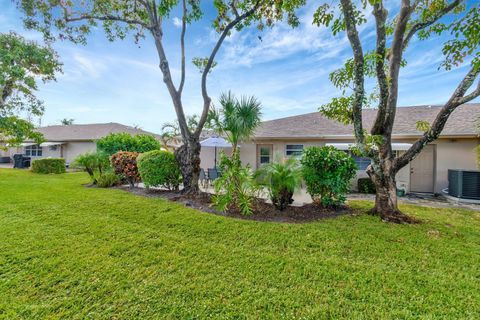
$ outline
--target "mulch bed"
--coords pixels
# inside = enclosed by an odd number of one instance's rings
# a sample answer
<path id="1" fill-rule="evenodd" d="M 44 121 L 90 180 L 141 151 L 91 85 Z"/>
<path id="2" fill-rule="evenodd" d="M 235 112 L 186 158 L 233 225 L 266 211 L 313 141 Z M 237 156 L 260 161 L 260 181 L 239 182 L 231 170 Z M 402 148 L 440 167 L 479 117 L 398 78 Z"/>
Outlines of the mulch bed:
<path id="1" fill-rule="evenodd" d="M 268 203 L 261 199 L 256 202 L 254 207 L 253 214 L 249 216 L 245 216 L 237 212 L 223 212 L 216 210 L 212 203 L 211 199 L 212 195 L 208 193 L 203 192 L 196 196 L 184 195 L 179 192 L 163 190 L 136 188 L 131 189 L 127 187 L 123 186 L 119 188 L 137 195 L 153 198 L 161 198 L 181 203 L 188 207 L 194 208 L 203 212 L 229 217 L 251 220 L 261 221 L 280 222 L 297 223 L 306 222 L 329 218 L 333 218 L 346 215 L 354 215 L 354 211 L 345 206 L 334 209 L 324 208 L 318 205 L 312 203 L 301 206 L 288 206 L 285 210 L 281 211 L 275 208 L 272 204 Z"/>

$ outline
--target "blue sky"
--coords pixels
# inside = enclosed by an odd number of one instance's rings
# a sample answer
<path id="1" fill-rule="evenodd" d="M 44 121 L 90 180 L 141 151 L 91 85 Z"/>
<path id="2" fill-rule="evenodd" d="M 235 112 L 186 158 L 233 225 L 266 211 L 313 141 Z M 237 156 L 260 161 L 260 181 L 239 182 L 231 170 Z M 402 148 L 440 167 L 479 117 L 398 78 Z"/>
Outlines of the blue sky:
<path id="1" fill-rule="evenodd" d="M 258 96 L 263 106 L 263 116 L 264 120 L 316 111 L 320 105 L 341 94 L 329 83 L 328 74 L 340 66 L 351 54 L 350 46 L 345 36 L 332 37 L 329 31 L 312 25 L 312 18 L 316 3 L 311 1 L 299 13 L 301 24 L 299 28 L 293 30 L 284 24 L 278 24 L 275 28 L 261 32 L 251 29 L 235 33 L 225 42 L 217 57 L 218 65 L 209 76 L 208 84 L 209 92 L 215 102 L 221 92 L 229 90 L 239 95 L 245 94 Z M 67 42 L 59 42 L 54 45 L 64 65 L 64 73 L 58 76 L 57 82 L 41 85 L 38 95 L 45 103 L 46 109 L 41 125 L 58 124 L 61 118 L 72 118 L 78 123 L 118 122 L 129 125 L 137 125 L 146 130 L 159 132 L 162 124 L 174 120 L 175 115 L 171 101 L 158 68 L 158 58 L 151 38 L 147 36 L 139 45 L 135 45 L 131 37 L 123 41 L 108 42 L 100 29 L 91 34 L 85 47 Z M 442 39 L 437 38 L 422 42 L 413 41 L 406 55 L 408 65 L 402 70 L 399 95 L 399 105 L 439 104 L 446 101 L 466 71 L 468 66 L 460 67 L 450 71 L 437 70 L 442 59 L 441 49 Z M 206 57 L 213 46 L 217 36 L 210 28 L 211 12 L 203 20 L 190 26 L 187 31 L 187 61 L 196 56 Z M 20 14 L 10 0 L 2 0 L 0 4 L 0 32 L 14 30 L 29 39 L 41 40 L 41 35 L 23 28 Z M 199 72 L 190 62 L 187 66 L 187 79 L 183 100 L 187 114 L 201 113 L 202 104 Z M 165 42 L 167 53 L 174 77 L 178 85 L 180 62 L 178 54 L 178 16 L 174 13 L 166 23 Z M 360 34 L 364 43 L 375 45 L 374 24 L 362 25 Z"/>

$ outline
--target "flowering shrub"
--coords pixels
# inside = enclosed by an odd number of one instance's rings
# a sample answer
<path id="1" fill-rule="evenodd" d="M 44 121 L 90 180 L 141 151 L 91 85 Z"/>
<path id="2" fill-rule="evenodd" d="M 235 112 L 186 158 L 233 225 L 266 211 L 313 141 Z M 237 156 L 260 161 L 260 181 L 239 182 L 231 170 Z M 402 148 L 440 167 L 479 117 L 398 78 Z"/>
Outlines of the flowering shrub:
<path id="1" fill-rule="evenodd" d="M 114 172 L 120 176 L 127 181 L 130 187 L 133 188 L 136 183 L 140 181 L 139 171 L 137 165 L 137 158 L 140 153 L 134 152 L 129 152 L 119 151 L 111 156 L 111 162 Z"/>

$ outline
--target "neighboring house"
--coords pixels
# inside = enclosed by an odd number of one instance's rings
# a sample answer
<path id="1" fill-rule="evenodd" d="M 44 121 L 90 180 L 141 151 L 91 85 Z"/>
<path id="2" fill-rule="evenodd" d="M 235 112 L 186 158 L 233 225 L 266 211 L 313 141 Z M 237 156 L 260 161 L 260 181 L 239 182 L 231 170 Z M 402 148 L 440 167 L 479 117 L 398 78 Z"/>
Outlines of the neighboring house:
<path id="1" fill-rule="evenodd" d="M 60 157 L 65 159 L 67 163 L 72 162 L 74 158 L 83 153 L 95 151 L 96 147 L 95 141 L 106 136 L 111 133 L 128 133 L 132 135 L 145 134 L 152 135 L 159 141 L 161 136 L 143 130 L 117 123 L 101 123 L 97 124 L 86 124 L 56 125 L 37 128 L 37 131 L 43 134 L 45 141 L 39 145 L 31 141 L 27 141 L 23 143 L 18 147 L 9 149 L 5 151 L 0 150 L 0 157 L 7 156 L 11 157 L 15 154 L 20 153 L 33 159 L 51 157 Z"/>
<path id="2" fill-rule="evenodd" d="M 409 192 L 418 192 L 439 193 L 448 186 L 447 169 L 477 169 L 476 150 L 480 140 L 476 120 L 480 114 L 480 104 L 468 104 L 458 107 L 451 115 L 439 139 L 427 145 L 421 153 L 408 165 L 397 174 L 397 185 Z M 300 157 L 304 148 L 312 146 L 332 145 L 341 150 L 347 150 L 354 141 L 352 126 L 346 126 L 338 122 L 326 118 L 318 112 L 312 113 L 263 122 L 255 134 L 253 142 L 241 144 L 241 159 L 244 164 L 248 163 L 254 168 L 277 159 L 293 156 Z M 416 122 L 421 119 L 432 123 L 441 108 L 436 106 L 397 107 L 396 117 L 393 133 L 393 150 L 402 154 L 412 143 L 423 134 L 416 129 Z M 374 121 L 377 109 L 364 109 L 363 116 L 365 129 L 369 130 Z M 365 170 L 370 162 L 368 158 L 354 157 L 359 169 L 357 177 L 366 176 Z M 211 150 L 202 150 L 202 168 L 213 167 L 213 154 Z M 351 184 L 356 187 L 355 181 Z"/>

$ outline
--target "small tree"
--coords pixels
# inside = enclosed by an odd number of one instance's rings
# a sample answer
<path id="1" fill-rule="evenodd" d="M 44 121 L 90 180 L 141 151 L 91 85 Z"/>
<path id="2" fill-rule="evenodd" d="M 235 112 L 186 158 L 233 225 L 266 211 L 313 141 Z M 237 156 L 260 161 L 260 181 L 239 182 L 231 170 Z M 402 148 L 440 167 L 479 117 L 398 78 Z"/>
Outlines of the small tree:
<path id="1" fill-rule="evenodd" d="M 73 118 L 67 119 L 69 118 L 62 118 L 64 119 L 60 120 L 61 125 L 72 125 L 74 123 L 74 119 Z"/>
<path id="2" fill-rule="evenodd" d="M 19 118 L 19 114 L 24 113 L 33 116 L 42 116 L 44 109 L 43 103 L 36 97 L 35 93 L 38 89 L 37 84 L 37 79 L 41 79 L 44 82 L 55 80 L 55 74 L 61 71 L 61 64 L 58 60 L 57 54 L 49 47 L 40 46 L 34 42 L 26 40 L 22 37 L 12 32 L 10 33 L 0 33 L 0 138 L 12 146 L 22 142 L 26 139 L 32 139 L 40 142 L 43 136 L 37 132 L 31 122 L 23 119 Z"/>
<path id="3" fill-rule="evenodd" d="M 437 139 L 442 131 L 451 113 L 459 106 L 472 100 L 480 95 L 480 83 L 468 93 L 480 73 L 480 28 L 480 9 L 477 5 L 470 6 L 461 0 L 402 0 L 398 12 L 390 16 L 382 0 L 364 1 L 340 0 L 338 12 L 329 4 L 324 4 L 319 7 L 314 16 L 314 23 L 330 26 L 334 35 L 345 30 L 353 52 L 353 58 L 347 60 L 344 68 L 334 71 L 330 76 L 332 83 L 342 91 L 342 97 L 336 98 L 321 108 L 323 114 L 347 124 L 353 124 L 357 144 L 356 152 L 361 155 L 370 157 L 372 163 L 366 171 L 376 186 L 376 201 L 371 213 L 380 215 L 384 221 L 399 222 L 409 222 L 411 219 L 400 212 L 397 203 L 395 174 L 415 158 L 427 144 Z M 448 33 L 450 38 L 443 43 L 443 52 L 445 59 L 440 65 L 448 70 L 454 66 L 469 64 L 469 69 L 448 100 L 443 106 L 432 123 L 420 123 L 423 133 L 410 149 L 397 157 L 392 149 L 392 134 L 397 106 L 400 69 L 405 65 L 404 54 L 415 35 L 421 40 Z M 376 29 L 376 44 L 374 50 L 364 53 L 364 48 L 372 42 L 362 43 L 358 31 L 358 27 L 369 20 L 374 20 Z M 377 114 L 369 135 L 364 129 L 362 119 L 362 108 L 375 103 L 378 109 Z M 376 78 L 378 85 L 373 95 L 367 94 L 364 83 L 367 77 Z M 361 6 L 372 8 L 373 16 L 365 16 Z"/>
<path id="4" fill-rule="evenodd" d="M 243 96 L 238 100 L 230 91 L 227 93 L 222 93 L 219 100 L 221 108 L 217 109 L 213 108 L 210 110 L 208 122 L 211 127 L 220 134 L 226 136 L 228 141 L 232 144 L 232 154 L 236 153 L 239 142 L 248 140 L 252 137 L 255 130 L 261 122 L 261 104 L 255 96 Z"/>
<path id="5" fill-rule="evenodd" d="M 344 203 L 346 199 L 346 194 L 349 190 L 350 182 L 356 173 L 357 167 L 352 157 L 345 152 L 338 150 L 331 146 L 323 147 L 309 147 L 305 149 L 301 160 L 303 175 L 308 192 L 311 196 L 313 201 L 327 207 L 330 206 L 337 206 Z"/>
<path id="6" fill-rule="evenodd" d="M 200 149 L 199 138 L 206 120 L 211 102 L 207 89 L 207 78 L 215 64 L 215 58 L 224 41 L 234 30 L 238 31 L 255 23 L 261 28 L 272 25 L 275 21 L 283 19 L 284 14 L 288 15 L 288 23 L 295 26 L 299 23 L 294 11 L 299 6 L 304 4 L 306 0 L 266 0 L 212 1 L 217 13 L 212 26 L 219 36 L 207 58 L 195 57 L 192 62 L 201 70 L 201 91 L 203 108 L 197 127 L 193 131 L 189 129 L 183 106 L 182 95 L 186 77 L 186 68 L 185 37 L 188 25 L 202 18 L 203 14 L 199 0 L 166 1 L 154 0 L 150 1 L 142 0 L 88 0 L 80 2 L 74 1 L 30 0 L 14 0 L 25 14 L 25 24 L 29 27 L 42 31 L 48 39 L 54 39 L 53 28 L 58 29 L 60 39 L 66 39 L 79 43 L 85 43 L 87 34 L 101 22 L 109 40 L 124 39 L 129 31 L 134 33 L 136 42 L 147 33 L 151 36 L 159 58 L 159 67 L 173 104 L 180 127 L 183 144 L 175 153 L 181 168 L 185 193 L 197 193 L 200 168 Z M 181 30 L 179 40 L 179 51 L 174 55 L 180 57 L 180 80 L 178 85 L 174 84 L 164 42 L 164 36 L 171 36 L 165 26 L 165 22 L 177 8 L 181 13 Z"/>
<path id="7" fill-rule="evenodd" d="M 79 155 L 73 161 L 71 167 L 83 170 L 89 174 L 92 184 L 96 185 L 98 181 L 98 177 L 102 176 L 109 169 L 111 169 L 110 162 L 108 154 L 101 152 L 87 152 L 87 153 Z"/>
<path id="8" fill-rule="evenodd" d="M 283 161 L 269 163 L 264 165 L 257 170 L 255 174 L 257 181 L 261 186 L 265 186 L 268 190 L 270 199 L 276 208 L 283 211 L 289 204 L 293 203 L 293 195 L 295 191 L 301 187 L 302 179 L 302 170 L 297 159 L 292 157 L 283 160 Z"/>

